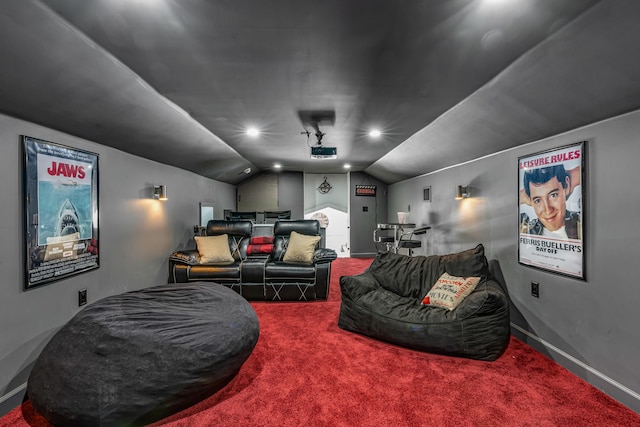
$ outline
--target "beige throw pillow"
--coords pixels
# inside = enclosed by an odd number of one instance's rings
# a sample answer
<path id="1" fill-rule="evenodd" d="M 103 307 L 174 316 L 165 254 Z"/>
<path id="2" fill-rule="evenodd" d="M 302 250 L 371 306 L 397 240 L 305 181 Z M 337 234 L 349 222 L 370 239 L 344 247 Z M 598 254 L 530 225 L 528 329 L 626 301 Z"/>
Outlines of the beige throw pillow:
<path id="1" fill-rule="evenodd" d="M 468 295 L 473 291 L 480 281 L 480 277 L 458 277 L 449 275 L 445 272 L 439 279 L 422 301 L 422 305 L 430 305 L 445 308 L 451 311 L 455 309 L 464 299 Z"/>
<path id="2" fill-rule="evenodd" d="M 316 247 L 321 238 L 320 236 L 313 236 L 305 235 L 292 231 L 290 235 L 289 243 L 283 258 L 283 262 L 294 263 L 311 264 Z"/>
<path id="3" fill-rule="evenodd" d="M 234 259 L 230 251 L 227 233 L 222 235 L 214 236 L 197 236 L 195 237 L 197 248 L 201 258 L 200 262 L 204 264 L 217 264 L 224 265 L 233 263 Z"/>

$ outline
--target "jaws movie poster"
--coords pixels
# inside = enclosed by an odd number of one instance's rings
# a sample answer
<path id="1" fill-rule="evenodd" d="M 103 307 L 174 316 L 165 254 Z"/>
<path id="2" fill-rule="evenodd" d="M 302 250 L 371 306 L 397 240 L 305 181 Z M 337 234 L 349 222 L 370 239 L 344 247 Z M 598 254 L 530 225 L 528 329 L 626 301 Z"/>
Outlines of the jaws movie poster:
<path id="1" fill-rule="evenodd" d="M 584 263 L 584 194 L 585 141 L 524 157 L 518 158 L 519 186 L 519 217 L 519 262 L 522 264 L 585 280 Z"/>
<path id="2" fill-rule="evenodd" d="M 57 280 L 98 267 L 98 158 L 97 154 L 71 148 L 29 137 L 23 136 L 25 159 L 25 176 L 24 185 L 25 195 L 26 272 L 25 289 L 30 288 Z"/>

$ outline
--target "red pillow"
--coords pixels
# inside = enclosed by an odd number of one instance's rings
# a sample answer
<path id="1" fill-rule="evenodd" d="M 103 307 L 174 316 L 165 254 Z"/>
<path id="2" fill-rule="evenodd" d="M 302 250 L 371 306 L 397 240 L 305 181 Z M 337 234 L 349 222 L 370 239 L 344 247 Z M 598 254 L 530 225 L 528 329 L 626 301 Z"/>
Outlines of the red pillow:
<path id="1" fill-rule="evenodd" d="M 264 245 L 273 244 L 274 239 L 273 236 L 254 236 L 256 237 L 251 237 L 249 245 Z"/>

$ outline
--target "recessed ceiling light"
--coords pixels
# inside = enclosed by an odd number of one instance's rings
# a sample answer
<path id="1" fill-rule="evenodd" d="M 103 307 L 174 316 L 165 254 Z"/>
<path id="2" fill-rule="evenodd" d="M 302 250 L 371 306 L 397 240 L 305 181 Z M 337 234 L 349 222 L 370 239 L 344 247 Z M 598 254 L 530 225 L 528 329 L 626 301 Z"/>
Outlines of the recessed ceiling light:
<path id="1" fill-rule="evenodd" d="M 281 169 L 282 167 L 282 165 L 278 163 L 277 163 L 272 166 L 276 169 Z"/>
<path id="2" fill-rule="evenodd" d="M 342 166 L 346 169 L 350 169 L 351 167 L 351 165 L 347 163 Z"/>
<path id="3" fill-rule="evenodd" d="M 250 127 L 252 128 L 248 128 L 246 132 L 247 134 L 248 135 L 252 137 L 257 137 L 260 133 L 260 131 L 256 128 Z"/>
<path id="4" fill-rule="evenodd" d="M 370 131 L 369 134 L 370 137 L 377 138 L 381 136 L 381 134 L 380 130 L 374 129 Z"/>

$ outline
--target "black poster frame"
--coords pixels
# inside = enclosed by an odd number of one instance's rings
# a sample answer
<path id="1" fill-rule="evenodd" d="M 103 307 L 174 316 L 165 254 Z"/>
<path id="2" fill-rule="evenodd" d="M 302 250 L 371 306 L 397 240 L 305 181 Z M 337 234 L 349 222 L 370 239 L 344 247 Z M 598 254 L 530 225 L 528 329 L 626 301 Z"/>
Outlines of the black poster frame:
<path id="1" fill-rule="evenodd" d="M 25 272 L 24 289 L 27 290 L 57 281 L 78 274 L 99 268 L 99 239 L 98 168 L 99 158 L 98 154 L 23 135 L 21 139 L 23 151 L 23 181 L 25 256 Z"/>
<path id="2" fill-rule="evenodd" d="M 574 143 L 519 157 L 518 164 L 518 262 L 523 265 L 557 274 L 586 281 L 585 264 L 585 228 L 587 141 Z"/>

